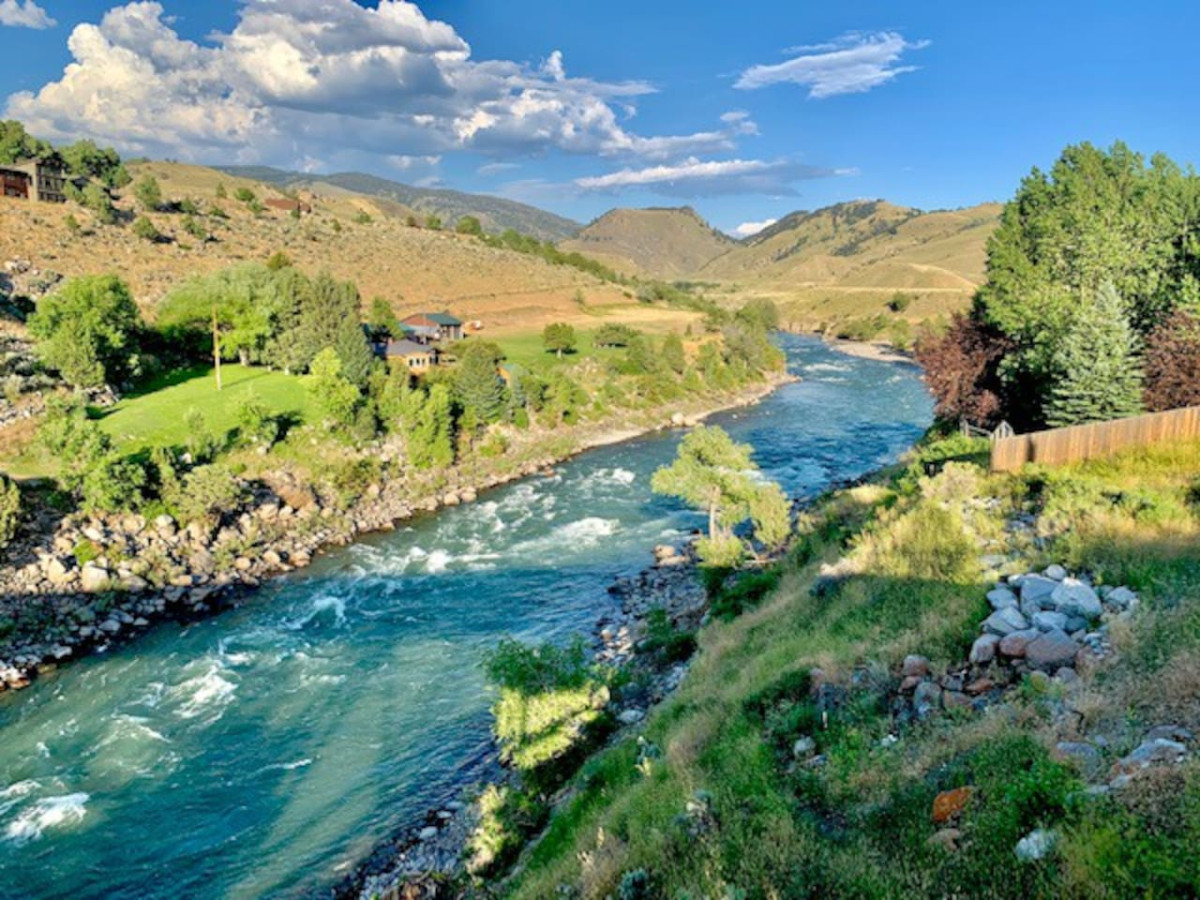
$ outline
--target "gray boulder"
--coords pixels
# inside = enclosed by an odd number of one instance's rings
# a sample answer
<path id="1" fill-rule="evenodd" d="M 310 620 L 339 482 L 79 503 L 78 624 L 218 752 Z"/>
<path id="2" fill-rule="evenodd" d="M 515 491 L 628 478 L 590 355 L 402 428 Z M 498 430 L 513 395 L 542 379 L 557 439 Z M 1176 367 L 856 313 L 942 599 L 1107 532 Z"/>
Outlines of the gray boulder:
<path id="1" fill-rule="evenodd" d="M 1025 616 L 1015 607 L 1006 607 L 996 611 L 983 622 L 983 631 L 1003 637 L 1017 631 L 1028 629 L 1029 623 Z"/>
<path id="2" fill-rule="evenodd" d="M 1053 604 L 1051 598 L 1054 592 L 1059 586 L 1059 582 L 1037 575 L 1029 575 L 1022 579 L 1020 588 L 1021 600 L 1025 602 L 1038 604 L 1040 608 L 1051 608 Z"/>
<path id="3" fill-rule="evenodd" d="M 1064 613 L 1053 611 L 1039 611 L 1032 616 L 1032 623 L 1034 627 L 1043 632 L 1054 630 L 1067 631 L 1068 618 Z"/>
<path id="4" fill-rule="evenodd" d="M 1034 862 L 1045 858 L 1053 849 L 1059 837 L 1056 832 L 1044 829 L 1037 829 L 1021 839 L 1016 846 L 1015 851 L 1017 858 L 1023 862 Z"/>
<path id="5" fill-rule="evenodd" d="M 1051 599 L 1056 609 L 1069 617 L 1078 617 L 1090 620 L 1099 618 L 1103 611 L 1100 598 L 1092 587 L 1076 579 L 1067 578 L 1052 593 Z"/>
<path id="6" fill-rule="evenodd" d="M 1138 602 L 1138 595 L 1127 587 L 1118 587 L 1108 593 L 1104 600 L 1105 603 L 1111 607 L 1122 611 L 1134 608 Z"/>
<path id="7" fill-rule="evenodd" d="M 987 599 L 993 610 L 999 610 L 1005 608 L 1018 606 L 1018 598 L 1014 592 L 1006 588 L 998 588 L 991 591 L 987 594 Z"/>
<path id="8" fill-rule="evenodd" d="M 1028 644 L 1041 633 L 1036 629 L 1028 629 L 1015 632 L 1004 637 L 1000 642 L 998 650 L 1002 656 L 1013 658 L 1021 658 L 1025 656 Z"/>
<path id="9" fill-rule="evenodd" d="M 1067 578 L 1068 574 L 1065 568 L 1060 565 L 1055 564 L 1048 567 L 1044 570 L 1044 576 L 1054 581 L 1060 582 Z"/>
<path id="10" fill-rule="evenodd" d="M 83 567 L 81 574 L 81 585 L 84 591 L 89 592 L 101 591 L 107 587 L 112 577 L 111 573 L 106 568 L 90 563 Z"/>
<path id="11" fill-rule="evenodd" d="M 1056 629 L 1048 632 L 1041 633 L 1027 644 L 1025 656 L 1030 667 L 1043 671 L 1052 672 L 1064 666 L 1072 666 L 1081 646 L 1062 631 Z"/>
<path id="12" fill-rule="evenodd" d="M 1001 638 L 994 634 L 986 634 L 976 639 L 970 651 L 969 662 L 974 665 L 984 665 L 990 662 L 995 658 Z"/>

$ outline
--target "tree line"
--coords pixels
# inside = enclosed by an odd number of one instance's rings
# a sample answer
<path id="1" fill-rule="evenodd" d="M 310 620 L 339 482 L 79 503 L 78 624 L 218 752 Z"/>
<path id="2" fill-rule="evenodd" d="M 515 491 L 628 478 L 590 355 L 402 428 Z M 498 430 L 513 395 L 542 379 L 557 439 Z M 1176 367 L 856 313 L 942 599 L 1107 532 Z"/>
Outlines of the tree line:
<path id="1" fill-rule="evenodd" d="M 1105 151 L 1086 143 L 1068 147 L 1047 173 L 1034 168 L 1005 208 L 987 249 L 987 277 L 969 313 L 954 317 L 945 333 L 922 335 L 917 351 L 942 418 L 991 426 L 1005 419 L 1020 430 L 1064 426 L 1200 404 L 1200 177 L 1159 153 L 1148 160 L 1120 142 Z"/>

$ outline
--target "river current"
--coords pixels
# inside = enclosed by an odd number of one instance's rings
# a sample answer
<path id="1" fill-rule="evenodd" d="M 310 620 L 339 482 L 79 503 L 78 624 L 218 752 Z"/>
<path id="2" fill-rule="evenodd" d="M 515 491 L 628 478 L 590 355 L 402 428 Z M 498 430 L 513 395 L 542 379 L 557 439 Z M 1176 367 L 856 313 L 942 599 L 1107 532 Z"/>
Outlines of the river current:
<path id="1" fill-rule="evenodd" d="M 474 504 L 441 511 L 321 557 L 309 569 L 269 584 L 244 606 L 192 626 L 160 625 L 128 647 L 78 662 L 16 694 L 0 695 L 0 899 L 77 898 L 223 898 L 294 897 L 338 880 L 390 833 L 452 797 L 489 751 L 489 695 L 479 666 L 483 654 L 506 634 L 533 640 L 586 632 L 614 602 L 606 590 L 615 578 L 648 566 L 652 545 L 681 539 L 701 520 L 649 490 L 651 472 L 671 460 L 681 434 L 664 433 L 589 452 L 559 467 L 555 476 L 529 479 L 485 494 Z M 757 406 L 712 419 L 753 448 L 759 465 L 793 496 L 806 496 L 895 459 L 929 424 L 932 404 L 914 368 L 842 356 L 812 338 L 782 336 L 790 367 L 804 381 L 784 387 Z"/>

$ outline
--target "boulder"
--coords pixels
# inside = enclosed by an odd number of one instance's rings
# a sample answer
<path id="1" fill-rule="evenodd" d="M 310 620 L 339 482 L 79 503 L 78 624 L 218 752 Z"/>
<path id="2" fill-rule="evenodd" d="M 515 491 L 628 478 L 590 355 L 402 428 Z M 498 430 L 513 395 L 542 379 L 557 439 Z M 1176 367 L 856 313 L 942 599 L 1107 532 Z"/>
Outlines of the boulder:
<path id="1" fill-rule="evenodd" d="M 1018 598 L 1016 594 L 1007 588 L 997 588 L 987 593 L 987 599 L 993 610 L 999 610 L 1008 607 L 1018 607 Z"/>
<path id="2" fill-rule="evenodd" d="M 1028 629 L 1029 624 L 1026 618 L 1017 608 L 1007 607 L 996 611 L 983 622 L 983 631 L 1003 637 L 1017 631 Z"/>
<path id="3" fill-rule="evenodd" d="M 952 690 L 945 690 L 942 695 L 942 703 L 947 710 L 969 710 L 974 709 L 974 703 L 971 697 L 962 691 Z"/>
<path id="4" fill-rule="evenodd" d="M 1102 605 L 1098 595 L 1092 587 L 1076 579 L 1067 578 L 1052 592 L 1051 599 L 1057 611 L 1069 617 L 1078 617 L 1090 620 L 1099 618 L 1102 612 Z"/>
<path id="5" fill-rule="evenodd" d="M 941 695 L 941 688 L 932 682 L 923 682 L 915 689 L 913 697 L 913 707 L 918 718 L 924 719 L 937 710 Z"/>
<path id="6" fill-rule="evenodd" d="M 1027 644 L 1025 656 L 1028 663 L 1034 669 L 1052 672 L 1064 666 L 1072 666 L 1081 646 L 1061 630 L 1056 629 L 1048 632 L 1041 633 Z"/>
<path id="7" fill-rule="evenodd" d="M 105 589 L 111 580 L 112 576 L 109 570 L 93 563 L 89 563 L 81 570 L 81 586 L 85 592 L 97 592 Z"/>
<path id="8" fill-rule="evenodd" d="M 902 666 L 902 674 L 905 678 L 912 677 L 923 677 L 929 673 L 929 660 L 923 656 L 913 655 L 909 655 L 904 660 Z"/>
<path id="9" fill-rule="evenodd" d="M 1037 629 L 1044 632 L 1057 629 L 1058 630 L 1067 631 L 1068 617 L 1063 613 L 1055 611 L 1039 611 L 1032 616 L 1032 624 Z"/>
<path id="10" fill-rule="evenodd" d="M 1037 829 L 1024 837 L 1016 844 L 1015 851 L 1017 858 L 1023 862 L 1031 862 L 1038 861 L 1046 857 L 1053 849 L 1058 839 L 1057 832 L 1045 829 Z"/>
<path id="11" fill-rule="evenodd" d="M 796 740 L 793 746 L 793 757 L 798 760 L 807 758 L 814 754 L 816 749 L 816 744 L 814 739 L 806 736 Z"/>
<path id="12" fill-rule="evenodd" d="M 1134 608 L 1138 602 L 1138 595 L 1127 587 L 1118 587 L 1108 593 L 1104 599 L 1104 603 L 1113 608 L 1122 611 Z"/>
<path id="13" fill-rule="evenodd" d="M 45 567 L 46 573 L 53 584 L 60 584 L 70 579 L 73 559 L 66 557 L 53 556 L 48 558 Z"/>
<path id="14" fill-rule="evenodd" d="M 1117 768 L 1123 773 L 1132 773 L 1156 765 L 1167 765 L 1177 763 L 1185 759 L 1188 753 L 1186 744 L 1166 738 L 1153 738 L 1145 741 L 1132 752 L 1117 763 Z"/>
<path id="15" fill-rule="evenodd" d="M 1011 658 L 1022 658 L 1026 656 L 1029 643 L 1042 633 L 1035 629 L 1026 629 L 1007 635 L 1000 641 L 999 648 L 1000 655 Z"/>
<path id="16" fill-rule="evenodd" d="M 994 659 L 1001 641 L 1000 637 L 994 634 L 985 634 L 978 638 L 972 646 L 969 657 L 969 662 L 973 665 L 985 665 Z"/>
<path id="17" fill-rule="evenodd" d="M 1037 575 L 1028 575 L 1021 580 L 1020 589 L 1021 598 L 1023 602 L 1034 603 L 1044 609 L 1053 607 L 1051 596 L 1059 586 L 1059 582 Z"/>
<path id="18" fill-rule="evenodd" d="M 1055 754 L 1060 760 L 1073 763 L 1084 777 L 1090 779 L 1100 774 L 1103 768 L 1103 760 L 1100 750 L 1092 744 L 1083 742 L 1061 741 L 1056 745 Z"/>
<path id="19" fill-rule="evenodd" d="M 1046 568 L 1043 573 L 1045 577 L 1053 581 L 1062 582 L 1068 575 L 1067 570 L 1060 565 L 1055 564 Z"/>

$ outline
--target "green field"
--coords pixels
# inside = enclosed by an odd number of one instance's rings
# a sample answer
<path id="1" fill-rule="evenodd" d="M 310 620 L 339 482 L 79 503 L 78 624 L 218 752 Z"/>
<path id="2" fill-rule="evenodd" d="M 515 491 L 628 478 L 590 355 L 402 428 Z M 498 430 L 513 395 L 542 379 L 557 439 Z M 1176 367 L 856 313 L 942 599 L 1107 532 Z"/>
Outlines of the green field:
<path id="1" fill-rule="evenodd" d="M 539 367 L 548 364 L 574 365 L 588 358 L 619 358 L 625 351 L 621 348 L 595 348 L 591 340 L 595 330 L 584 330 L 576 328 L 577 342 L 575 351 L 558 359 L 555 354 L 545 349 L 540 331 L 517 334 L 496 338 L 495 342 L 505 352 L 507 361 L 531 368 Z"/>
<path id="2" fill-rule="evenodd" d="M 198 410 L 204 417 L 207 428 L 220 436 L 235 428 L 239 402 L 253 394 L 279 415 L 290 414 L 304 420 L 311 410 L 309 397 L 299 377 L 252 367 L 227 365 L 222 367 L 223 390 L 217 392 L 211 367 L 198 367 L 171 374 L 168 378 L 150 382 L 98 416 L 101 426 L 114 440 L 122 450 L 131 451 L 154 445 L 182 445 L 189 436 L 185 418 L 191 409 Z"/>

